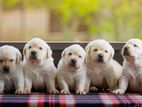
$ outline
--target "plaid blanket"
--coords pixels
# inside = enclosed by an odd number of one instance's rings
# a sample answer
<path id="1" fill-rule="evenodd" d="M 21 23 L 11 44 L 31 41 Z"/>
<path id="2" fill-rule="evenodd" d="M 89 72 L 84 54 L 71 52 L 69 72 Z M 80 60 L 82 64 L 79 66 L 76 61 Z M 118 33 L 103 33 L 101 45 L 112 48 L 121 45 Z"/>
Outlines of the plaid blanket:
<path id="1" fill-rule="evenodd" d="M 47 95 L 44 93 L 34 93 L 30 95 L 12 95 L 8 94 L 4 95 L 0 95 L 0 107 L 36 107 L 46 107 L 44 106 L 54 107 L 58 106 L 63 107 L 74 107 L 87 106 L 92 107 L 90 106 L 101 107 L 99 106 L 108 107 L 142 107 L 142 95 L 137 93 L 128 93 L 124 95 L 116 95 L 105 93 L 99 93 L 84 95 Z"/>

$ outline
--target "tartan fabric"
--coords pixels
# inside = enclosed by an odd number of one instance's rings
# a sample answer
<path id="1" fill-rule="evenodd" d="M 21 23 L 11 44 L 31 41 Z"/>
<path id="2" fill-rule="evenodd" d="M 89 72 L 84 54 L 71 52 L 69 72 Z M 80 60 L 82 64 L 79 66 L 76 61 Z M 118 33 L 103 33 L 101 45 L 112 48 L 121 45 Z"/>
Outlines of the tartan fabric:
<path id="1" fill-rule="evenodd" d="M 91 93 L 87 95 L 47 95 L 44 93 L 34 93 L 30 95 L 11 95 L 13 94 L 0 95 L 0 107 L 36 107 L 48 107 L 46 106 L 53 107 L 59 107 L 57 106 L 64 107 L 74 107 L 87 106 L 92 107 L 90 106 L 101 107 L 99 106 L 106 107 L 142 107 L 142 95 L 137 93 L 128 93 L 124 95 L 115 95 L 108 93 Z"/>

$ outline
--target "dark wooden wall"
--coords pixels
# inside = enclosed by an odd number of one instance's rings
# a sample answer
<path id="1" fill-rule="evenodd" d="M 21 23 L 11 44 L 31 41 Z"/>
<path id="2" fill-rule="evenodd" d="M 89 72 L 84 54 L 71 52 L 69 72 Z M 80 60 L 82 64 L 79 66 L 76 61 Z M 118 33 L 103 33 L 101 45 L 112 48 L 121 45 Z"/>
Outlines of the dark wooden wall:
<path id="1" fill-rule="evenodd" d="M 55 64 L 56 65 L 57 65 L 61 55 L 61 53 L 63 50 L 65 48 L 70 45 L 75 44 L 80 44 L 83 48 L 89 43 L 87 42 L 48 42 L 49 46 L 50 45 L 53 52 L 53 56 Z M 116 59 L 121 65 L 123 60 L 121 54 L 121 50 L 124 44 L 125 43 L 115 42 L 111 42 L 111 45 L 114 47 L 115 51 L 114 59 Z M 5 45 L 11 45 L 16 47 L 22 52 L 24 46 L 26 42 L 0 42 L 0 46 Z"/>

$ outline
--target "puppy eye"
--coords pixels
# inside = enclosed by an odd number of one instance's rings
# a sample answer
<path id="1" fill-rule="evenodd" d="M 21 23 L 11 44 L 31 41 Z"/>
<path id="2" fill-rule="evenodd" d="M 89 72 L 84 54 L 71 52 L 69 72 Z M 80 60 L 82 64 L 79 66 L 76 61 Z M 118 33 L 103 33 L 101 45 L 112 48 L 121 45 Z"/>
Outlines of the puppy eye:
<path id="1" fill-rule="evenodd" d="M 3 61 L 4 60 L 0 59 L 0 63 L 3 63 Z"/>
<path id="2" fill-rule="evenodd" d="M 132 46 L 137 47 L 139 47 L 135 44 Z"/>
<path id="3" fill-rule="evenodd" d="M 67 54 L 70 56 L 73 54 L 71 53 Z"/>
<path id="4" fill-rule="evenodd" d="M 108 53 L 107 49 L 106 51 L 105 49 L 105 53 Z"/>
<path id="5" fill-rule="evenodd" d="M 83 56 L 79 55 L 79 59 L 80 58 Z"/>
<path id="6" fill-rule="evenodd" d="M 10 62 L 13 62 L 15 60 L 11 59 L 10 58 Z"/>
<path id="7" fill-rule="evenodd" d="M 99 51 L 97 50 L 99 49 L 94 49 L 95 52 Z"/>
<path id="8" fill-rule="evenodd" d="M 41 50 L 44 48 L 40 47 L 38 48 Z"/>
<path id="9" fill-rule="evenodd" d="M 31 46 L 27 47 L 30 49 L 31 49 Z"/>

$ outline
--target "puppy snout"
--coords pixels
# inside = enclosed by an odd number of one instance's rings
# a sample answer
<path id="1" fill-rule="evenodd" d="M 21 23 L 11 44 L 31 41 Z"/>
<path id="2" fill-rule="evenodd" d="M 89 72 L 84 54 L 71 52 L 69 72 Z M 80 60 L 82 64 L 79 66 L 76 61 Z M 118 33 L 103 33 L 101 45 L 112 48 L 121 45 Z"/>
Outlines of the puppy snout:
<path id="1" fill-rule="evenodd" d="M 7 66 L 3 66 L 3 70 L 5 73 L 9 73 L 9 67 Z"/>
<path id="2" fill-rule="evenodd" d="M 75 59 L 71 59 L 71 63 L 74 64 L 76 64 L 77 61 Z"/>
<path id="3" fill-rule="evenodd" d="M 98 54 L 98 62 L 103 62 L 104 56 L 103 54 Z"/>
<path id="4" fill-rule="evenodd" d="M 37 52 L 35 51 L 31 51 L 31 55 L 34 56 L 36 56 Z"/>
<path id="5" fill-rule="evenodd" d="M 129 55 L 129 47 L 127 46 L 125 47 L 124 48 L 123 55 Z"/>
<path id="6" fill-rule="evenodd" d="M 103 54 L 99 54 L 98 57 L 99 59 L 103 59 L 104 55 Z"/>
<path id="7" fill-rule="evenodd" d="M 129 47 L 127 46 L 123 48 L 125 49 L 123 50 L 128 51 Z"/>

